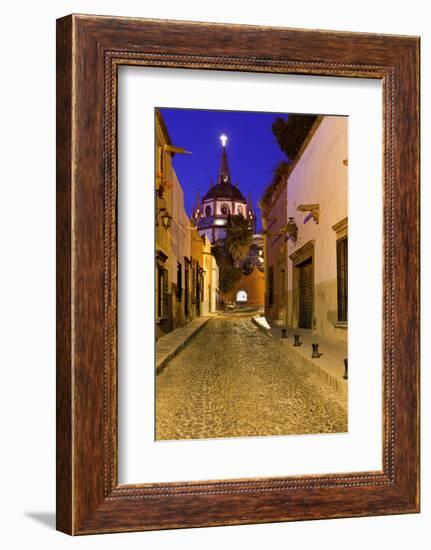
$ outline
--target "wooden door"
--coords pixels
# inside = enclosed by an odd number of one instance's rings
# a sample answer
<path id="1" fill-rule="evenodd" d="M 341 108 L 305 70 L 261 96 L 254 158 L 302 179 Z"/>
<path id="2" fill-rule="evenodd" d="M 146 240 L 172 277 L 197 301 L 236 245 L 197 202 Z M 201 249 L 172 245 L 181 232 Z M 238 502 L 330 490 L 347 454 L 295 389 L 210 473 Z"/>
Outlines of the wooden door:
<path id="1" fill-rule="evenodd" d="M 310 258 L 299 266 L 299 272 L 299 327 L 310 329 L 312 328 L 313 306 L 313 269 L 312 258 Z"/>

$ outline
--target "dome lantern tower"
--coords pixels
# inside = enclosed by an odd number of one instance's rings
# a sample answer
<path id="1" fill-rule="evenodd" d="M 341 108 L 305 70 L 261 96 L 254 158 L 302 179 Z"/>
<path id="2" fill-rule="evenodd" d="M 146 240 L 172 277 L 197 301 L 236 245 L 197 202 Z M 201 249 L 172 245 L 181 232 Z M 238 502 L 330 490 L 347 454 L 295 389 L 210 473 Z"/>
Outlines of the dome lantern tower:
<path id="1" fill-rule="evenodd" d="M 248 214 L 248 206 L 247 201 L 241 192 L 238 186 L 232 184 L 228 161 L 227 146 L 228 138 L 224 133 L 220 136 L 221 148 L 219 171 L 215 186 L 211 185 L 201 201 L 200 210 L 200 214 L 196 219 L 197 226 L 201 235 L 206 234 L 210 241 L 214 243 L 225 238 L 226 232 L 227 219 L 230 214 L 235 215 L 241 215 L 246 218 Z"/>

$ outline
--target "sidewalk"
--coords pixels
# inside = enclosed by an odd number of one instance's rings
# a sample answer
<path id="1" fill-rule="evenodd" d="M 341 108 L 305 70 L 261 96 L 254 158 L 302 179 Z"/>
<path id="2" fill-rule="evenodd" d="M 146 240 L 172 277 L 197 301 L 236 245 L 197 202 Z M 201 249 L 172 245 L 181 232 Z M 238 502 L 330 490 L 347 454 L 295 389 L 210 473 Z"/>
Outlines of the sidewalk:
<path id="1" fill-rule="evenodd" d="M 310 369 L 326 383 L 330 386 L 345 400 L 347 400 L 347 391 L 348 387 L 347 380 L 343 380 L 344 370 L 344 360 L 347 356 L 347 344 L 333 339 L 315 334 L 310 330 L 298 328 L 288 330 L 288 338 L 281 340 L 281 327 L 271 327 L 267 322 L 265 316 L 259 317 L 252 317 L 252 322 L 261 330 L 271 337 L 277 340 L 285 346 L 289 353 L 305 367 Z M 321 357 L 312 359 L 312 343 L 318 343 Z M 294 347 L 294 341 L 293 334 L 300 334 L 301 346 Z"/>
<path id="2" fill-rule="evenodd" d="M 187 345 L 190 341 L 208 322 L 213 316 L 200 317 L 190 322 L 186 325 L 175 330 L 158 339 L 156 343 L 156 373 L 160 372 L 173 357 L 178 354 L 181 349 Z"/>

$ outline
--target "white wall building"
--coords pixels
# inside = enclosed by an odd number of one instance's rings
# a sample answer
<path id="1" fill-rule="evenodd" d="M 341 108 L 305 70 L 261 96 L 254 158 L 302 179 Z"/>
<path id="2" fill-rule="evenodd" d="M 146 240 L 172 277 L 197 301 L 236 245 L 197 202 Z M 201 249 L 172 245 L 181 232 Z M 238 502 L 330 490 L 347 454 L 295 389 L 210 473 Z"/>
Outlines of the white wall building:
<path id="1" fill-rule="evenodd" d="M 331 336 L 343 340 L 347 339 L 347 221 L 348 152 L 347 131 L 348 117 L 324 116 L 288 178 L 287 189 L 287 215 L 295 220 L 298 228 L 297 240 L 288 239 L 288 297 L 290 324 L 295 327 L 309 328 L 322 335 Z"/>

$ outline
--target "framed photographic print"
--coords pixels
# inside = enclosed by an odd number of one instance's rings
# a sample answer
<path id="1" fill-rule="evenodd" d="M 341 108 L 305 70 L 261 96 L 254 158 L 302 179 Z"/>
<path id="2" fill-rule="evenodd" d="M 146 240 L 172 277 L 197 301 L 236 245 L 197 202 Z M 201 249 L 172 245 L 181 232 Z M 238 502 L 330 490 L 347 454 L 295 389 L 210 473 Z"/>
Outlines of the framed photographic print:
<path id="1" fill-rule="evenodd" d="M 123 18 L 71 15 L 57 21 L 57 528 L 69 535 L 419 512 L 419 39 L 414 37 Z"/>

